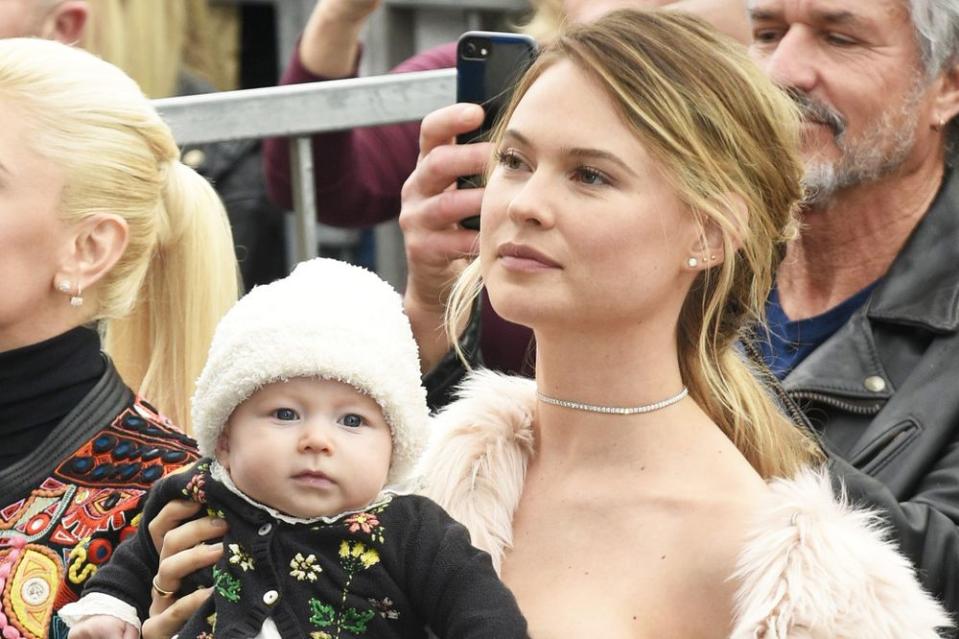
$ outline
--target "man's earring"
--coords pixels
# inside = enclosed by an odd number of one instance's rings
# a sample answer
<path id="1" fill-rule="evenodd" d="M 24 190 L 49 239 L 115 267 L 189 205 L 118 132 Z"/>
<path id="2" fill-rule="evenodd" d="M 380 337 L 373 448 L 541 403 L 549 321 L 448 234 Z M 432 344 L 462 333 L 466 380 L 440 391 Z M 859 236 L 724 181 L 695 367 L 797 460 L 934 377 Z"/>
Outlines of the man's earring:
<path id="1" fill-rule="evenodd" d="M 686 262 L 688 267 L 691 268 L 696 268 L 699 264 L 699 260 L 695 257 L 689 257 Z"/>

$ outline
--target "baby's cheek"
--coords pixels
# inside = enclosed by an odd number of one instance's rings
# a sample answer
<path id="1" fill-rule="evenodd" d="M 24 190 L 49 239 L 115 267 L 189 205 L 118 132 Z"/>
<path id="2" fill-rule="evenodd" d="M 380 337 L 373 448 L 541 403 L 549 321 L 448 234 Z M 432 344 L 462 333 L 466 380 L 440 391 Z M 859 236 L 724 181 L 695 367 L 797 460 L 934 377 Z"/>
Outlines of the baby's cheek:
<path id="1" fill-rule="evenodd" d="M 231 467 L 227 468 L 234 483 L 240 490 L 249 496 L 256 498 L 261 497 L 264 490 L 277 479 L 269 476 L 267 469 L 268 465 L 263 458 L 242 458 L 232 460 Z"/>

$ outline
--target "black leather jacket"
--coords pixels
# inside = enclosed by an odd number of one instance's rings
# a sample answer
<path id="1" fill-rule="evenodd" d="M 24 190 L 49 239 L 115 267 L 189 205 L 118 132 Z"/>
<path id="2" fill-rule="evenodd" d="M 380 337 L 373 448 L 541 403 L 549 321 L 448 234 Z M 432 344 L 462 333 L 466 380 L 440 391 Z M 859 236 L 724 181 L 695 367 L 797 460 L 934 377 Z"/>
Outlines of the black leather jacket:
<path id="1" fill-rule="evenodd" d="M 924 586 L 941 599 L 948 611 L 959 614 L 959 377 L 959 169 L 946 176 L 936 200 L 869 299 L 842 328 L 805 359 L 783 382 L 789 397 L 799 405 L 820 436 L 829 456 L 829 467 L 835 479 L 842 482 L 851 501 L 879 509 L 890 523 L 892 536 L 917 567 Z M 448 402 L 451 388 L 462 378 L 463 370 L 454 355 L 450 354 L 424 378 L 433 407 Z M 462 341 L 474 367 L 481 364 L 476 313 Z"/>
<path id="2" fill-rule="evenodd" d="M 946 175 L 937 198 L 865 305 L 839 330 L 786 377 L 783 384 L 823 438 L 835 477 L 842 479 L 852 501 L 878 507 L 884 512 L 904 553 L 915 562 L 925 587 L 939 596 L 951 613 L 959 612 L 959 382 L 959 170 Z"/>

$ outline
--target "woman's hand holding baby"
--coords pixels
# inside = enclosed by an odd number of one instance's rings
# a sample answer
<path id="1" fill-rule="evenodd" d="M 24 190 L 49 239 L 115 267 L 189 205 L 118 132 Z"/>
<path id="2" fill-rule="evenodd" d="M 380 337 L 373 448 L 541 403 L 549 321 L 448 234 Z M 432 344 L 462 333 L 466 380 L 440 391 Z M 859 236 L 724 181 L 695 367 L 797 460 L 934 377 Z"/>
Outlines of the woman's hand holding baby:
<path id="1" fill-rule="evenodd" d="M 149 531 L 155 546 L 159 550 L 160 563 L 154 584 L 168 592 L 177 592 L 183 578 L 196 571 L 214 564 L 223 553 L 222 543 L 207 544 L 203 542 L 222 537 L 228 528 L 225 520 L 209 517 L 186 521 L 200 510 L 200 504 L 186 501 L 173 501 L 166 505 L 149 524 Z M 168 639 L 179 631 L 184 624 L 212 593 L 212 587 L 196 591 L 178 599 L 163 594 L 154 589 L 149 619 L 144 622 L 142 632 L 143 639 Z"/>

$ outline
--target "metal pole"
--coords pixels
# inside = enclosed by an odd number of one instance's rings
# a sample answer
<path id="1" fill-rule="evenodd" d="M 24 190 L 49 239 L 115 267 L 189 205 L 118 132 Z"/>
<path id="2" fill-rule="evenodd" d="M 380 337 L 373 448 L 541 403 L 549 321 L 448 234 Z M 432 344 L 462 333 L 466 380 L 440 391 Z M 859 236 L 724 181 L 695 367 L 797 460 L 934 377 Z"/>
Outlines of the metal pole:
<path id="1" fill-rule="evenodd" d="M 291 149 L 291 166 L 295 221 L 294 252 L 292 259 L 294 265 L 317 256 L 318 252 L 315 191 L 313 184 L 313 161 L 310 137 L 297 137 L 292 140 Z"/>

